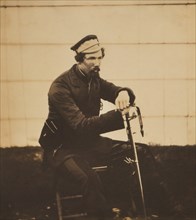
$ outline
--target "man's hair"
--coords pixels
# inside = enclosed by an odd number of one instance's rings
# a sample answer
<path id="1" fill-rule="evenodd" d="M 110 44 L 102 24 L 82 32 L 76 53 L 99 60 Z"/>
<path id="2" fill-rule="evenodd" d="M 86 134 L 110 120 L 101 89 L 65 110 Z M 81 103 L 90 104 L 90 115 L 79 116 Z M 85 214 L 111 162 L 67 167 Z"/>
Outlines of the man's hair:
<path id="1" fill-rule="evenodd" d="M 78 62 L 83 62 L 84 58 L 84 57 L 86 53 L 77 53 L 75 57 L 75 60 Z M 103 48 L 101 48 L 102 56 L 103 58 L 105 55 L 105 49 Z"/>

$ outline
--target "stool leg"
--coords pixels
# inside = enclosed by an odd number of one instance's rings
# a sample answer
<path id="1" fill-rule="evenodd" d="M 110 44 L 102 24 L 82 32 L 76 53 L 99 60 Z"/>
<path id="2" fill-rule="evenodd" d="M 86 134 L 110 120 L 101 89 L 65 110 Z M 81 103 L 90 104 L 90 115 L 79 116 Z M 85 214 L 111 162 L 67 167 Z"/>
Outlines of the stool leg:
<path id="1" fill-rule="evenodd" d="M 58 216 L 59 220 L 63 220 L 62 211 L 61 199 L 59 193 L 60 192 L 56 192 L 56 198 L 57 206 Z"/>

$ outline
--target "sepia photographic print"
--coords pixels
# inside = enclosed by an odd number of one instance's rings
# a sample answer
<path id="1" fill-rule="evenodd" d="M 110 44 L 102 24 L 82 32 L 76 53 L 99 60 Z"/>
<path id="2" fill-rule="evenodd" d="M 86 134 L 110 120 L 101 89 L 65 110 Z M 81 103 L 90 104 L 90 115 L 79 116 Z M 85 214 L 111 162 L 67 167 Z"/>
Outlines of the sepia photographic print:
<path id="1" fill-rule="evenodd" d="M 86 220 L 195 220 L 196 172 L 196 21 L 196 0 L 43 0 L 0 0 L 0 95 L 0 220 L 63 220 L 67 219 Z"/>

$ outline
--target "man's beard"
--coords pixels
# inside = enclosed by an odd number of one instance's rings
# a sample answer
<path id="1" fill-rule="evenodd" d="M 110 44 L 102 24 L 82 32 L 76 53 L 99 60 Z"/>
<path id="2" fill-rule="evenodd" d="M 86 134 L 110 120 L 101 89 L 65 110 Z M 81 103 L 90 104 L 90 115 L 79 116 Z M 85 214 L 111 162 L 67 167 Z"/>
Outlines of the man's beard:
<path id="1" fill-rule="evenodd" d="M 95 67 L 91 70 L 90 75 L 91 77 L 95 77 L 99 76 L 99 74 L 100 68 L 96 66 L 97 67 Z"/>

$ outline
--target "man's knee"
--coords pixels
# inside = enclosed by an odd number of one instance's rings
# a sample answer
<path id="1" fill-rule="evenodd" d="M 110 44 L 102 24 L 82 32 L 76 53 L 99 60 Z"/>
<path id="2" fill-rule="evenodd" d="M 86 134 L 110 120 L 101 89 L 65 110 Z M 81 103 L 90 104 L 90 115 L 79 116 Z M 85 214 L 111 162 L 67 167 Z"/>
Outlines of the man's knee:
<path id="1" fill-rule="evenodd" d="M 115 144 L 112 149 L 112 152 L 111 157 L 113 162 L 121 160 L 124 161 L 125 158 L 128 157 L 132 157 L 132 150 L 131 150 L 132 148 L 130 144 L 126 142 L 122 142 Z"/>

